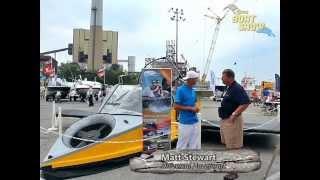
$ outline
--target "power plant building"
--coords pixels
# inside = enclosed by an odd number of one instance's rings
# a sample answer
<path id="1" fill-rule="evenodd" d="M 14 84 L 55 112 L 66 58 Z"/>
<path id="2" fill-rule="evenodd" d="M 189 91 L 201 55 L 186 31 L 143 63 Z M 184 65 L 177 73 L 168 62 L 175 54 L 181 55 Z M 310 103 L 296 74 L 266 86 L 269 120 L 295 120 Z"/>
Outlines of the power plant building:
<path id="1" fill-rule="evenodd" d="M 87 68 L 91 70 L 92 63 L 88 62 L 93 58 L 88 58 L 93 55 L 90 51 L 91 47 L 90 42 L 90 30 L 84 29 L 74 29 L 73 32 L 73 62 L 82 63 L 87 64 Z M 118 32 L 114 31 L 103 31 L 102 35 L 101 58 L 99 56 L 94 63 L 95 66 L 94 69 L 95 70 L 99 69 L 100 65 L 105 63 L 110 64 L 117 64 L 118 54 Z M 107 61 L 108 52 L 111 53 L 111 62 Z"/>
<path id="2" fill-rule="evenodd" d="M 76 62 L 80 64 L 86 64 L 86 69 L 90 71 L 96 71 L 106 64 L 117 64 L 118 44 L 118 32 L 112 31 L 103 31 L 103 0 L 92 0 L 91 11 L 90 30 L 82 29 L 73 29 L 73 62 Z"/>

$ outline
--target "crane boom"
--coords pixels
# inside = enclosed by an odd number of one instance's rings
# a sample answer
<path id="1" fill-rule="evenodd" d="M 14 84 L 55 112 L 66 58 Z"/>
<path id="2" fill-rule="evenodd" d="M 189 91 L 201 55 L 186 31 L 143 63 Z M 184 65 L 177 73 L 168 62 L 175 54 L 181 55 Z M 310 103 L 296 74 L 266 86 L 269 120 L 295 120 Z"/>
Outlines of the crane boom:
<path id="1" fill-rule="evenodd" d="M 204 67 L 204 71 L 201 79 L 202 82 L 205 82 L 208 71 L 211 63 L 214 50 L 214 49 L 216 42 L 217 38 L 220 28 L 220 24 L 221 20 L 220 19 L 216 19 L 218 20 L 217 23 L 216 27 L 215 27 L 212 39 L 210 48 L 208 56 Z"/>
<path id="2" fill-rule="evenodd" d="M 188 63 L 183 54 L 181 54 L 181 56 L 182 60 L 186 63 L 185 64 L 188 69 L 190 68 Z"/>
<path id="3" fill-rule="evenodd" d="M 182 60 L 186 62 L 186 60 L 183 54 L 181 54 L 181 58 L 184 59 Z"/>
<path id="4" fill-rule="evenodd" d="M 214 31 L 213 35 L 209 52 L 204 68 L 204 71 L 201 80 L 202 84 L 203 83 L 205 82 L 208 71 L 211 63 L 214 50 L 214 49 L 216 42 L 217 38 L 220 28 L 220 24 L 221 22 L 226 16 L 230 10 L 229 8 L 227 9 L 222 18 L 221 18 L 214 13 L 209 7 L 208 10 L 215 16 L 211 16 L 205 15 L 205 16 L 212 19 L 216 19 L 217 20 L 217 24 Z M 234 0 L 232 4 L 235 4 L 237 1 L 238 0 Z"/>

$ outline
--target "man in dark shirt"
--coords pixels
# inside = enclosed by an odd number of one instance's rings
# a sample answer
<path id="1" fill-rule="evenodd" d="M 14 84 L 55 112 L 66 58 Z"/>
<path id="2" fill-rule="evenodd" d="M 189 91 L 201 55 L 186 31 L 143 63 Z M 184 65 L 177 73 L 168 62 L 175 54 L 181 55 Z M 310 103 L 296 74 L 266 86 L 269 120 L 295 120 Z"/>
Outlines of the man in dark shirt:
<path id="1" fill-rule="evenodd" d="M 250 103 L 250 100 L 247 94 L 241 85 L 236 82 L 234 78 L 235 78 L 234 72 L 230 69 L 225 69 L 222 74 L 222 81 L 227 87 L 226 91 L 224 92 L 223 99 L 221 103 L 221 107 L 219 109 L 219 116 L 222 120 L 220 128 L 221 142 L 226 145 L 226 149 L 240 149 L 243 145 L 243 125 L 242 112 L 246 110 Z"/>

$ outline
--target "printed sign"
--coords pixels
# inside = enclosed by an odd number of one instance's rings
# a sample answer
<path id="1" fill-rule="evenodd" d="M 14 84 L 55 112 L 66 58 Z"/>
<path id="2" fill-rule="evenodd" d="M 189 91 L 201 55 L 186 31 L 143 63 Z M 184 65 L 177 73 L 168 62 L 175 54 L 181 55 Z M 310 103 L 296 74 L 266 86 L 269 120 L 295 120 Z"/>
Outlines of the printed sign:
<path id="1" fill-rule="evenodd" d="M 142 75 L 142 92 L 143 114 L 143 127 L 144 147 L 144 153 L 152 153 L 158 149 L 165 150 L 169 150 L 171 147 L 170 135 L 171 129 L 171 118 L 170 114 L 171 110 L 171 106 L 172 72 L 171 68 L 159 68 L 155 69 L 144 69 Z"/>
<path id="2" fill-rule="evenodd" d="M 235 23 L 239 24 L 239 30 L 242 31 L 257 31 L 266 27 L 265 23 L 257 23 L 255 20 L 256 16 L 255 15 L 251 15 L 247 12 L 249 11 L 244 11 L 238 10 L 233 18 L 233 23 Z"/>

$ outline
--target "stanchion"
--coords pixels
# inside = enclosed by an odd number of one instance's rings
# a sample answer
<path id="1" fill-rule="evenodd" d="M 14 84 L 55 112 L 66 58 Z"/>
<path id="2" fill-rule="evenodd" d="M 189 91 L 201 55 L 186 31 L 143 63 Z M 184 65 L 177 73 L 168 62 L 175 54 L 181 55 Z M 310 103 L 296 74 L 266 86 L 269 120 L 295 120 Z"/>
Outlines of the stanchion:
<path id="1" fill-rule="evenodd" d="M 54 111 L 55 115 L 55 126 L 54 127 L 58 128 L 59 126 L 59 120 L 57 116 L 56 115 L 56 111 Z M 58 109 L 59 109 L 59 108 L 58 107 Z"/>
<path id="2" fill-rule="evenodd" d="M 58 115 L 59 129 L 59 135 L 61 138 L 62 134 L 62 118 L 61 111 L 61 107 L 59 107 L 58 110 Z"/>
<path id="3" fill-rule="evenodd" d="M 56 116 L 55 112 L 56 114 L 55 107 L 55 101 L 53 101 L 52 106 L 52 117 L 51 124 L 51 128 L 48 129 L 48 131 L 56 131 L 57 130 L 56 126 L 57 128 L 56 121 Z"/>

